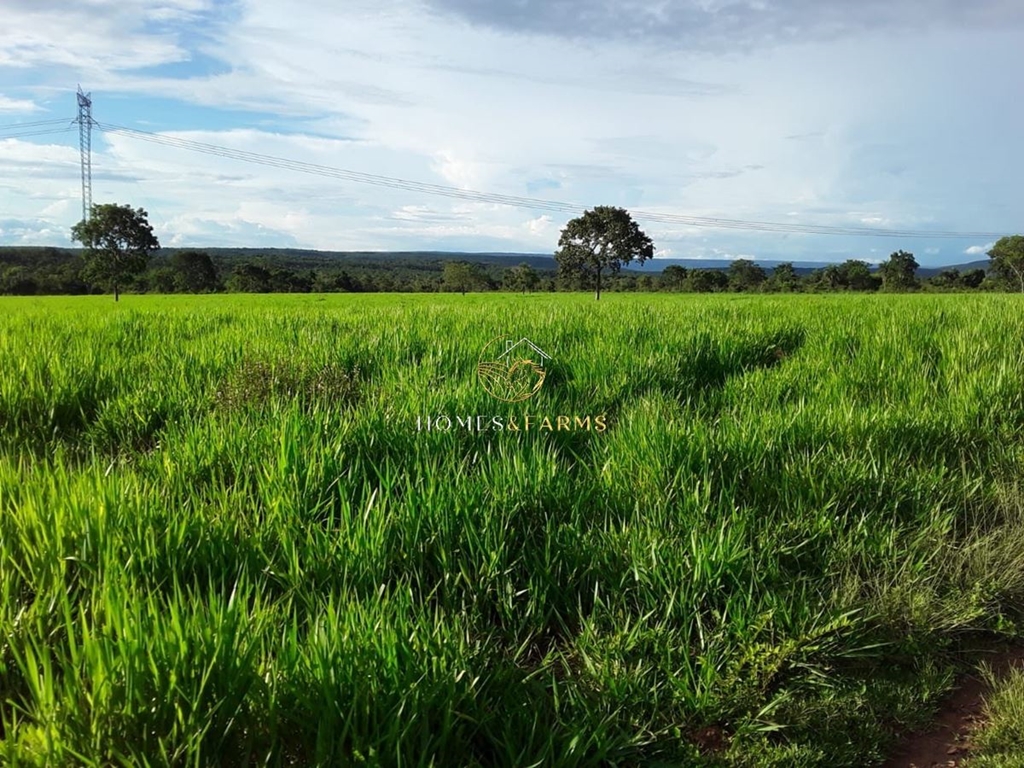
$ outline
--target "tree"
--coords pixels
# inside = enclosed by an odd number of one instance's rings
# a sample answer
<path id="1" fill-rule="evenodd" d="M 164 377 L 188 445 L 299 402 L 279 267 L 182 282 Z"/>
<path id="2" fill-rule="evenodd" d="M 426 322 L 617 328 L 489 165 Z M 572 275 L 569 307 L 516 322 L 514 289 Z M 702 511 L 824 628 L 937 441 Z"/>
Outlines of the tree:
<path id="1" fill-rule="evenodd" d="M 976 289 L 981 286 L 986 277 L 986 273 L 984 269 L 973 269 L 962 273 L 960 280 L 963 286 L 968 289 Z"/>
<path id="2" fill-rule="evenodd" d="M 179 290 L 180 284 L 177 274 L 173 268 L 169 267 L 161 267 L 151 271 L 146 274 L 146 288 L 149 292 L 166 294 L 175 292 Z"/>
<path id="3" fill-rule="evenodd" d="M 279 268 L 269 271 L 269 283 L 268 292 L 279 293 L 307 293 L 312 290 L 316 275 L 310 270 L 299 274 L 293 270 L 285 268 Z"/>
<path id="4" fill-rule="evenodd" d="M 443 272 L 443 283 L 450 291 L 458 291 L 464 295 L 467 291 L 480 286 L 485 279 L 480 270 L 479 266 L 463 261 L 449 261 L 444 263 Z"/>
<path id="5" fill-rule="evenodd" d="M 215 291 L 218 287 L 218 278 L 217 271 L 209 254 L 203 251 L 191 250 L 177 251 L 171 258 L 171 266 L 176 274 L 176 281 L 184 291 L 194 293 L 202 293 Z"/>
<path id="6" fill-rule="evenodd" d="M 412 288 L 414 291 L 421 292 L 437 292 L 441 290 L 440 278 L 428 277 L 423 277 L 414 281 Z"/>
<path id="7" fill-rule="evenodd" d="M 951 290 L 955 290 L 962 287 L 962 276 L 959 270 L 955 269 L 947 269 L 929 278 L 927 282 L 933 288 L 944 291 Z"/>
<path id="8" fill-rule="evenodd" d="M 92 207 L 89 219 L 81 221 L 72 228 L 72 240 L 82 243 L 85 266 L 84 273 L 87 279 L 114 290 L 115 302 L 119 300 L 120 287 L 145 270 L 151 253 L 161 247 L 148 221 L 146 211 L 141 208 L 133 209 L 129 205 L 99 204 Z"/>
<path id="9" fill-rule="evenodd" d="M 672 264 L 666 267 L 663 271 L 659 279 L 659 287 L 666 290 L 675 291 L 681 290 L 685 283 L 687 276 L 687 269 L 681 266 Z"/>
<path id="10" fill-rule="evenodd" d="M 232 292 L 249 293 L 266 293 L 272 290 L 272 276 L 269 270 L 257 264 L 244 263 L 236 266 L 227 282 L 227 289 Z"/>
<path id="11" fill-rule="evenodd" d="M 781 263 L 774 267 L 766 284 L 766 288 L 771 291 L 788 292 L 798 291 L 800 288 L 801 280 L 792 263 Z"/>
<path id="12" fill-rule="evenodd" d="M 851 259 L 839 264 L 830 264 L 823 269 L 814 271 L 807 280 L 807 286 L 813 290 L 826 291 L 877 291 L 881 284 L 881 278 L 876 274 L 872 272 L 869 263 L 859 260 Z"/>
<path id="13" fill-rule="evenodd" d="M 991 260 L 991 268 L 999 277 L 1011 283 L 1015 289 L 1019 286 L 1021 292 L 1024 292 L 1024 236 L 1020 235 L 1002 237 L 987 254 Z"/>
<path id="14" fill-rule="evenodd" d="M 506 286 L 514 290 L 522 290 L 524 294 L 535 289 L 541 280 L 535 271 L 528 263 L 524 262 L 517 266 L 506 270 L 503 280 Z"/>
<path id="15" fill-rule="evenodd" d="M 722 271 L 711 269 L 695 269 L 690 271 L 687 280 L 687 286 L 688 290 L 699 293 L 724 291 L 728 286 L 728 276 Z"/>
<path id="16" fill-rule="evenodd" d="M 984 269 L 973 269 L 962 273 L 957 269 L 951 268 L 942 271 L 930 278 L 927 282 L 930 287 L 939 291 L 977 290 L 987 276 Z"/>
<path id="17" fill-rule="evenodd" d="M 608 283 L 608 290 L 613 290 L 623 292 L 634 292 L 637 288 L 637 280 L 635 276 L 630 274 L 624 275 L 617 275 Z"/>
<path id="18" fill-rule="evenodd" d="M 363 288 L 358 278 L 350 275 L 347 271 L 342 270 L 338 275 L 335 281 L 338 290 L 349 292 L 361 292 Z"/>
<path id="19" fill-rule="evenodd" d="M 872 274 L 868 263 L 860 260 L 846 260 L 839 268 L 844 286 L 850 290 L 857 291 L 876 291 L 879 286 L 879 279 Z"/>
<path id="20" fill-rule="evenodd" d="M 737 259 L 731 263 L 728 272 L 730 287 L 737 291 L 756 291 L 766 279 L 766 274 L 763 268 L 748 259 Z"/>
<path id="21" fill-rule="evenodd" d="M 887 291 L 903 291 L 912 290 L 917 287 L 916 272 L 918 264 L 911 253 L 901 250 L 891 254 L 888 261 L 881 264 L 879 269 L 882 279 L 883 289 Z"/>
<path id="22" fill-rule="evenodd" d="M 31 295 L 38 292 L 38 284 L 27 267 L 19 266 L 0 266 L 0 293 L 11 295 Z"/>
<path id="23" fill-rule="evenodd" d="M 839 265 L 834 263 L 826 265 L 823 269 L 814 270 L 809 277 L 807 283 L 816 291 L 835 291 L 845 289 L 845 281 L 844 274 Z"/>
<path id="24" fill-rule="evenodd" d="M 625 209 L 611 206 L 599 206 L 568 222 L 561 233 L 555 257 L 560 274 L 578 274 L 595 287 L 595 299 L 600 299 L 601 279 L 604 273 L 617 274 L 623 265 L 636 261 L 640 264 L 653 257 L 654 251 L 652 240 L 643 233 Z"/>

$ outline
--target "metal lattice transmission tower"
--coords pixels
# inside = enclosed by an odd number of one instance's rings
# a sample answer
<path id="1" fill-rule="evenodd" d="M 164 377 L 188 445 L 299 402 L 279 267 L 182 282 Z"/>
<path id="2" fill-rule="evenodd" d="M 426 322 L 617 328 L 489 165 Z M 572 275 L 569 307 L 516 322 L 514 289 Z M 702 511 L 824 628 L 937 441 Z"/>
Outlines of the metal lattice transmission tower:
<path id="1" fill-rule="evenodd" d="M 80 148 L 83 220 L 88 220 L 92 207 L 91 151 L 91 131 L 93 126 L 91 93 L 85 94 L 79 85 L 77 92 L 78 114 L 77 121 L 80 131 Z"/>

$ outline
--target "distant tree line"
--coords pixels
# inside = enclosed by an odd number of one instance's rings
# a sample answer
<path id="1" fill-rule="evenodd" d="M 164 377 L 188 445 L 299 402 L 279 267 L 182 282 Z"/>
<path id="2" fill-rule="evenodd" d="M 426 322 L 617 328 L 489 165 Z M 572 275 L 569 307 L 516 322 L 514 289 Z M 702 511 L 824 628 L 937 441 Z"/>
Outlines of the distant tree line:
<path id="1" fill-rule="evenodd" d="M 0 247 L 0 294 L 75 294 L 113 292 L 116 301 L 120 293 L 269 293 L 386 292 L 561 291 L 594 290 L 598 300 L 602 290 L 617 292 L 673 291 L 678 292 L 874 292 L 1009 290 L 1024 292 L 1024 236 L 1002 237 L 989 252 L 990 269 L 946 270 L 924 280 L 917 276 L 919 265 L 912 254 L 899 249 L 874 270 L 865 261 L 851 260 L 801 274 L 790 262 L 767 269 L 748 259 L 735 260 L 726 269 L 691 269 L 671 264 L 657 275 L 623 271 L 630 263 L 642 264 L 653 257 L 654 245 L 623 208 L 599 206 L 570 221 L 562 231 L 554 259 L 557 269 L 538 269 L 525 262 L 513 267 L 451 259 L 394 258 L 368 257 L 340 266 L 325 257 L 313 267 L 295 267 L 287 252 L 273 251 L 256 258 L 234 259 L 218 265 L 207 250 L 183 249 L 164 255 L 143 208 L 104 203 L 92 207 L 90 217 L 72 227 L 72 237 L 83 249 Z"/>
<path id="2" fill-rule="evenodd" d="M 152 262 L 149 268 L 119 286 L 123 293 L 214 293 L 451 292 L 512 291 L 521 293 L 590 290 L 592 286 L 584 274 L 560 274 L 555 270 L 536 269 L 525 263 L 510 268 L 458 260 L 444 261 L 351 264 L 344 268 L 316 267 L 300 269 L 278 265 L 271 254 L 223 267 L 203 250 L 181 250 Z M 604 277 L 603 290 L 609 292 L 741 292 L 750 293 L 919 291 L 942 292 L 987 291 L 1023 291 L 1024 263 L 994 259 L 989 269 L 948 269 L 925 279 L 916 276 L 917 263 L 912 254 L 899 250 L 874 270 L 866 261 L 850 260 L 802 274 L 789 262 L 768 269 L 746 259 L 735 260 L 728 268 L 691 269 L 671 264 L 660 273 L 649 274 L 626 271 Z M 55 247 L 0 247 L 0 294 L 13 295 L 104 293 L 107 288 L 90 276 L 80 253 Z"/>

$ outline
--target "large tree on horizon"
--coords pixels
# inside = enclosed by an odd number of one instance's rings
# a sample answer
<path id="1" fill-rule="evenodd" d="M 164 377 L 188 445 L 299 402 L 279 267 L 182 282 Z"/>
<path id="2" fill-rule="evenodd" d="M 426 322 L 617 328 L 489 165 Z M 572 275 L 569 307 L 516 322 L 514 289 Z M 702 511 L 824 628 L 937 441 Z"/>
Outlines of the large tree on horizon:
<path id="1" fill-rule="evenodd" d="M 1024 292 L 1024 236 L 1020 235 L 1005 236 L 997 241 L 988 253 L 991 263 L 991 269 L 999 276 L 1015 287 L 1019 287 L 1021 292 Z"/>
<path id="2" fill-rule="evenodd" d="M 882 286 L 885 291 L 904 291 L 913 290 L 918 287 L 916 276 L 916 271 L 919 265 L 912 253 L 900 250 L 891 254 L 888 261 L 881 264 L 878 271 L 882 279 Z"/>
<path id="3" fill-rule="evenodd" d="M 119 300 L 120 289 L 132 278 L 145 271 L 151 253 L 160 248 L 159 243 L 147 219 L 147 212 L 141 208 L 133 209 L 130 205 L 108 204 L 92 205 L 89 219 L 80 222 L 72 227 L 72 240 L 83 244 L 84 275 L 86 279 L 103 287 L 112 289 L 115 301 Z"/>
<path id="4" fill-rule="evenodd" d="M 568 222 L 562 231 L 559 241 L 559 248 L 555 255 L 559 270 L 564 275 L 578 275 L 591 282 L 595 289 L 595 299 L 600 299 L 602 274 L 617 274 L 622 266 L 635 261 L 640 264 L 653 257 L 654 250 L 652 241 L 640 228 L 624 208 L 599 206 Z"/>

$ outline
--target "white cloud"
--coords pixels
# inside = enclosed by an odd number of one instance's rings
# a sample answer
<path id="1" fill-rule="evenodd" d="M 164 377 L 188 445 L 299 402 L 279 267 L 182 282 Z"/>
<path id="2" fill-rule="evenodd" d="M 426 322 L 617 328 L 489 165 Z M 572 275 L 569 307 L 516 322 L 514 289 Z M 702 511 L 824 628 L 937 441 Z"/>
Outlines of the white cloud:
<path id="1" fill-rule="evenodd" d="M 536 218 L 528 220 L 525 224 L 531 235 L 543 237 L 547 236 L 553 231 L 558 230 L 554 223 L 552 217 L 548 215 L 542 215 Z"/>
<path id="2" fill-rule="evenodd" d="M 742 3 L 713 0 L 634 0 L 629 3 L 597 2 L 593 0 L 518 0 L 514 3 L 484 2 L 477 0 L 425 0 L 431 7 L 475 24 L 516 33 L 539 34 L 568 38 L 586 37 L 599 42 L 617 38 L 638 39 L 649 45 L 672 43 L 703 50 L 717 50 L 724 46 L 736 49 L 776 45 L 786 42 L 841 38 L 875 29 L 892 29 L 905 34 L 940 26 L 1011 26 L 1024 20 L 1024 9 L 1011 0 L 977 0 L 971 3 L 933 1 L 925 6 L 916 0 L 863 0 L 855 4 L 842 0 L 748 0 Z"/>
<path id="3" fill-rule="evenodd" d="M 250 246 L 284 247 L 301 245 L 285 232 L 277 231 L 258 222 L 249 222 L 236 217 L 225 220 L 208 219 L 200 215 L 182 215 L 168 221 L 164 227 L 157 228 L 157 235 L 163 245 L 174 247 L 194 247 L 198 246 L 215 247 L 228 247 L 236 245 L 241 241 Z"/>
<path id="4" fill-rule="evenodd" d="M 993 242 L 984 245 L 975 245 L 968 248 L 964 251 L 965 254 L 970 255 L 981 255 L 986 254 L 994 247 L 995 243 Z"/>
<path id="5" fill-rule="evenodd" d="M 427 221 L 445 221 L 470 220 L 471 216 L 467 213 L 461 213 L 453 211 L 447 212 L 428 205 L 406 205 L 392 212 L 389 218 L 397 220 L 422 222 Z"/>
<path id="6" fill-rule="evenodd" d="M 40 111 L 41 107 L 31 100 L 10 98 L 0 93 L 0 113 L 30 113 Z"/>
<path id="7" fill-rule="evenodd" d="M 66 198 L 65 199 L 57 200 L 41 209 L 40 216 L 47 219 L 60 218 L 64 218 L 72 209 L 72 204 L 70 200 Z"/>
<path id="8" fill-rule="evenodd" d="M 212 0 L 99 0 L 60 2 L 56 0 L 4 0 L 3 21 L 5 34 L 0 37 L 0 67 L 27 69 L 44 65 L 58 65 L 96 73 L 113 70 L 123 70 L 185 60 L 189 55 L 176 33 L 162 29 L 156 32 L 149 24 L 174 20 L 180 22 L 199 18 L 213 7 Z"/>
<path id="9" fill-rule="evenodd" d="M 478 163 L 458 157 L 456 152 L 447 149 L 435 152 L 432 168 L 448 183 L 461 189 L 472 189 L 483 185 L 481 183 L 483 175 Z"/>
<path id="10" fill-rule="evenodd" d="M 10 244 L 21 245 L 46 245 L 67 246 L 71 244 L 67 231 L 55 228 L 46 220 L 34 219 L 0 219 L 0 241 Z"/>
<path id="11" fill-rule="evenodd" d="M 832 44 L 811 43 L 740 55 L 720 55 L 621 41 L 595 47 L 587 42 L 519 37 L 470 27 L 424 11 L 418 0 L 393 0 L 385 11 L 369 0 L 346 1 L 345 24 L 338 24 L 338 4 L 324 0 L 305 2 L 301 12 L 273 0 L 248 0 L 231 6 L 230 24 L 212 0 L 5 0 L 0 71 L 65 90 L 79 77 L 94 96 L 99 120 L 112 107 L 110 95 L 158 94 L 181 101 L 137 108 L 135 116 L 160 131 L 171 104 L 177 125 L 195 115 L 198 129 L 211 112 L 188 112 L 188 105 L 265 111 L 278 115 L 278 132 L 257 129 L 264 117 L 219 116 L 237 128 L 175 132 L 174 136 L 356 171 L 510 195 L 533 195 L 586 205 L 612 203 L 653 212 L 848 226 L 875 225 L 999 231 L 1012 222 L 1015 186 L 1024 166 L 1010 127 L 1024 117 L 1017 104 L 1006 104 L 1006 119 L 979 124 L 969 118 L 1011 86 L 1021 55 L 1012 35 L 937 32 L 930 36 L 907 35 L 896 48 L 883 32 L 866 32 Z M 324 248 L 431 247 L 444 241 L 550 252 L 567 216 L 450 199 L 187 152 L 111 134 L 97 136 L 95 199 L 144 204 L 163 237 L 257 238 Z M 0 142 L 0 185 L 19 219 L 41 218 L 60 232 L 76 219 L 77 155 L 73 136 L 52 143 Z M 653 222 L 644 227 L 660 249 L 684 257 L 716 243 L 724 253 L 766 253 L 766 248 L 819 257 L 823 238 L 751 234 Z M 227 71 L 182 77 L 139 68 L 185 61 L 197 53 L 219 59 Z M 945 131 L 923 136 L 914 126 L 892 123 L 893 111 L 932 115 Z M 982 38 L 990 54 L 983 60 L 970 56 Z M 840 239 L 837 255 L 861 245 Z M 290 134 L 282 127 L 321 134 L 319 138 Z"/>

